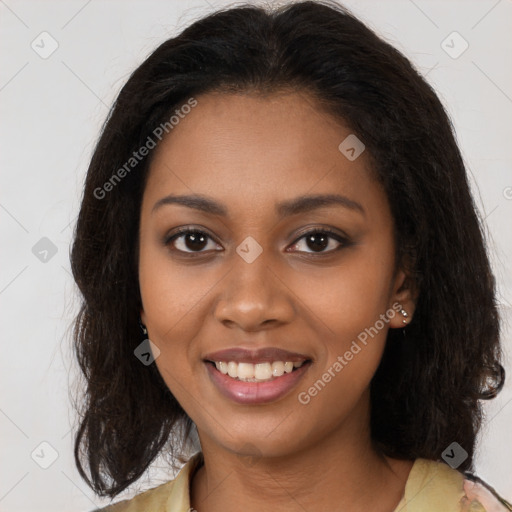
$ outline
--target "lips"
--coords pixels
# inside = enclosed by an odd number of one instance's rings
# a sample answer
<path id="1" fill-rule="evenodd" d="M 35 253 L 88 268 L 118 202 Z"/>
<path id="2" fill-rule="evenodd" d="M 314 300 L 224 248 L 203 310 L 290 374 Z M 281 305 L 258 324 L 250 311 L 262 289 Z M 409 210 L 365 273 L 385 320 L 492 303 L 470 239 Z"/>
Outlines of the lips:
<path id="1" fill-rule="evenodd" d="M 259 404 L 276 401 L 289 393 L 308 370 L 312 361 L 307 355 L 275 348 L 266 348 L 250 350 L 239 348 L 232 348 L 206 354 L 204 360 L 211 381 L 222 395 L 239 404 Z M 268 373 L 271 365 L 274 372 Z M 256 369 L 256 374 L 251 373 L 251 369 Z M 281 369 L 284 363 L 286 370 Z M 227 367 L 231 368 L 228 372 Z"/>
<path id="2" fill-rule="evenodd" d="M 256 349 L 252 350 L 240 348 L 231 348 L 207 354 L 203 359 L 211 362 L 218 362 L 222 361 L 227 362 L 233 361 L 237 363 L 252 363 L 252 364 L 277 361 L 304 362 L 311 358 L 306 355 L 271 347 Z"/>

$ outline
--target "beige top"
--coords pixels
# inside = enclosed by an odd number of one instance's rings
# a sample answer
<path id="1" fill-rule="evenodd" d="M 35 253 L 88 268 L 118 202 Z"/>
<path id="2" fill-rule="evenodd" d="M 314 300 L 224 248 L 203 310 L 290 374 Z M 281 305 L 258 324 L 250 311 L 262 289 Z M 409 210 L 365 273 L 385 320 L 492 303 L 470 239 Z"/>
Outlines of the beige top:
<path id="1" fill-rule="evenodd" d="M 403 497 L 394 512 L 501 512 L 512 511 L 512 506 L 493 492 L 488 486 L 469 480 L 461 473 L 443 463 L 420 458 L 415 460 L 407 480 Z M 128 500 L 124 500 L 94 512 L 194 512 L 190 505 L 190 481 L 195 471 L 202 463 L 202 452 L 197 452 L 182 468 L 175 479 L 148 490 Z"/>

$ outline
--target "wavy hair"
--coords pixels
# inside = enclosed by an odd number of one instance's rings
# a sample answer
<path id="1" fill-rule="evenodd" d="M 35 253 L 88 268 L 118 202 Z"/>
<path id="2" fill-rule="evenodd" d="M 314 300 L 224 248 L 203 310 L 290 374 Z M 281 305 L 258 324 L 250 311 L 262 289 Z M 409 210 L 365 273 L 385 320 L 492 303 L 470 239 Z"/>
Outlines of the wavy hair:
<path id="1" fill-rule="evenodd" d="M 327 0 L 292 3 L 274 9 L 247 5 L 225 8 L 203 17 L 158 47 L 131 75 L 117 97 L 104 124 L 88 168 L 71 251 L 72 273 L 81 294 L 81 307 L 73 325 L 74 351 L 85 381 L 75 441 L 75 460 L 80 474 L 98 495 L 114 497 L 136 481 L 163 449 L 180 455 L 179 442 L 188 439 L 194 424 L 166 386 L 154 363 L 145 367 L 133 354 L 142 339 L 138 322 L 141 305 L 138 272 L 140 206 L 152 153 L 140 159 L 128 174 L 100 198 L 98 192 L 178 107 L 194 96 L 211 92 L 242 93 L 271 93 L 286 90 L 309 92 L 328 113 L 343 122 L 363 141 L 372 160 L 372 173 L 386 192 L 394 221 L 397 263 L 410 271 L 419 292 L 414 318 L 404 331 L 390 328 L 382 361 L 371 383 L 371 433 L 374 446 L 387 456 L 412 460 L 419 457 L 436 460 L 454 440 L 469 453 L 460 470 L 471 470 L 476 438 L 482 420 L 481 399 L 493 397 L 503 384 L 495 285 L 487 254 L 483 225 L 471 195 L 466 172 L 450 119 L 434 91 L 407 58 L 336 2 Z"/>

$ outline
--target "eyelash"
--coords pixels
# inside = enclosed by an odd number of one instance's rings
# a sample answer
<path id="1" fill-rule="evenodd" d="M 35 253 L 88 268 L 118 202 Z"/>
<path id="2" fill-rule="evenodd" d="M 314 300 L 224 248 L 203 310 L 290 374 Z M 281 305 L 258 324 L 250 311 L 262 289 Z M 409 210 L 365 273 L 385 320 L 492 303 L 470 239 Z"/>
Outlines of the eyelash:
<path id="1" fill-rule="evenodd" d="M 329 239 L 333 239 L 342 244 L 338 247 L 329 251 L 317 252 L 298 251 L 299 253 L 307 255 L 314 258 L 330 255 L 345 247 L 350 245 L 350 240 L 329 228 L 315 228 L 301 234 L 291 245 L 292 246 L 296 245 L 301 240 L 312 234 L 327 234 Z M 191 233 L 203 235 L 207 237 L 211 240 L 215 241 L 209 234 L 202 230 L 185 227 L 183 228 L 179 228 L 173 235 L 165 237 L 164 244 L 166 247 L 179 238 L 183 236 Z M 170 250 L 178 252 L 186 257 L 194 257 L 194 255 L 207 253 L 209 251 L 183 251 L 174 248 Z"/>

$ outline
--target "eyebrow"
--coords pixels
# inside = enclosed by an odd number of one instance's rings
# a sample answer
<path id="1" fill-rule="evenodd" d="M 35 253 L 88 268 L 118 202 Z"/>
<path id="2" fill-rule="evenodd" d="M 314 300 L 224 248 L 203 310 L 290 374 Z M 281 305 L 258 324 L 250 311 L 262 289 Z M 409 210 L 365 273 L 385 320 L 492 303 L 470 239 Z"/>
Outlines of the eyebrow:
<path id="1" fill-rule="evenodd" d="M 325 207 L 336 205 L 358 212 L 364 216 L 366 212 L 361 204 L 345 196 L 336 194 L 318 194 L 298 197 L 291 200 L 284 201 L 276 204 L 276 212 L 280 218 L 306 212 Z M 165 205 L 177 204 L 211 214 L 225 217 L 229 214 L 227 208 L 223 205 L 207 197 L 199 195 L 169 195 L 162 198 L 155 203 L 152 209 L 152 214 Z"/>

